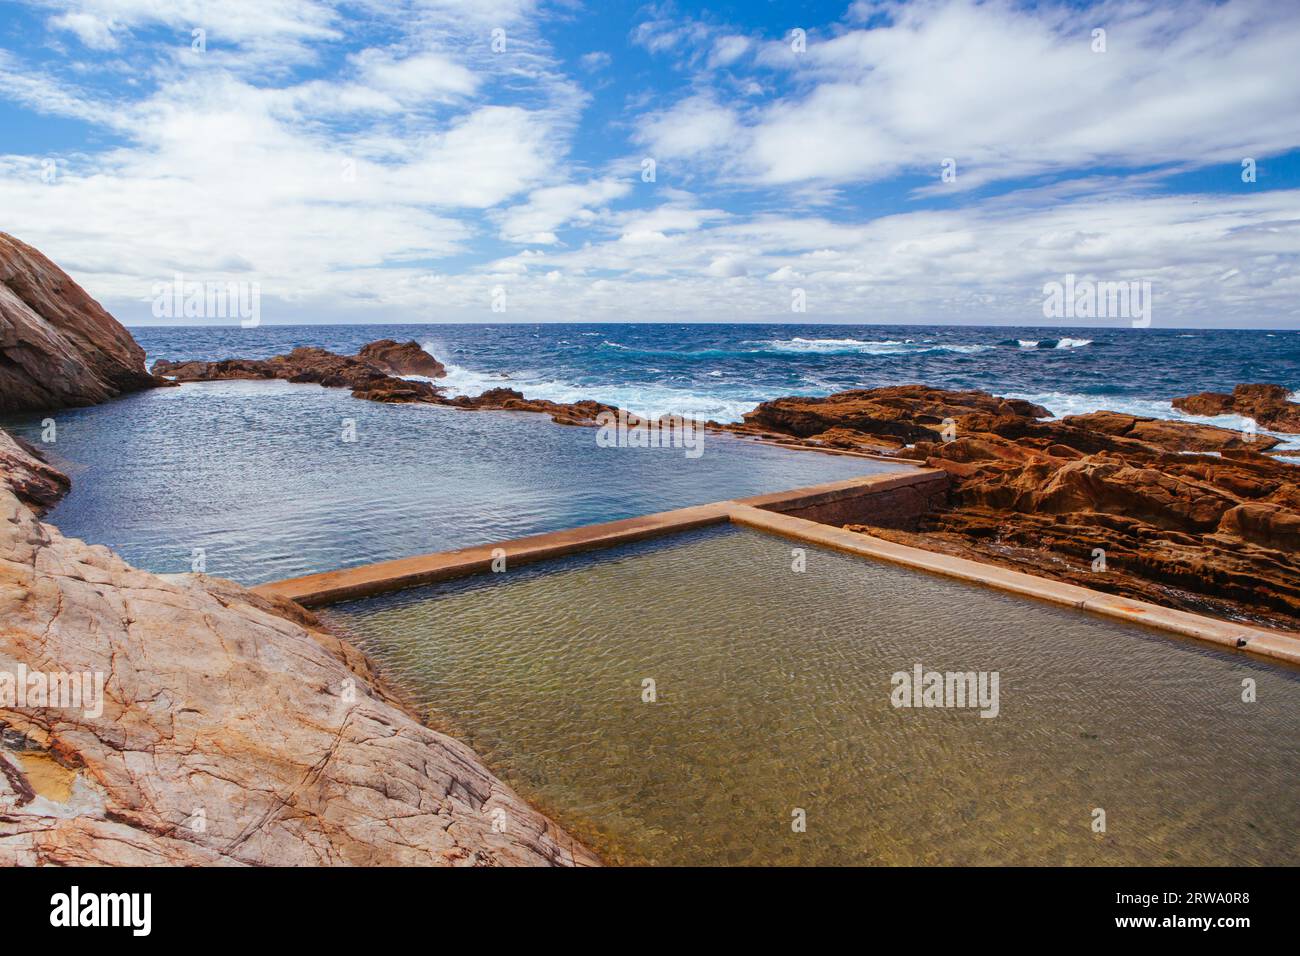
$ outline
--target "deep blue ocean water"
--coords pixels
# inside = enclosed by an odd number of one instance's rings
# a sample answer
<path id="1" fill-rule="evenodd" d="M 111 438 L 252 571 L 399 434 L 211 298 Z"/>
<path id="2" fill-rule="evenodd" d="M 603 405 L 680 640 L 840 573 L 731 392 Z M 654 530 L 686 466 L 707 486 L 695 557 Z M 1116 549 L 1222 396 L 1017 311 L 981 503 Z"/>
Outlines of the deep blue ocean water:
<path id="1" fill-rule="evenodd" d="M 451 374 L 443 383 L 472 394 L 505 383 L 531 396 L 561 400 L 595 398 L 648 414 L 675 411 L 734 421 L 761 400 L 789 394 L 820 395 L 843 389 L 918 382 L 949 388 L 976 388 L 1037 401 L 1058 415 L 1105 409 L 1171 416 L 1170 398 L 1204 390 L 1230 390 L 1237 383 L 1265 381 L 1300 390 L 1300 332 L 1108 328 L 1068 329 L 933 326 L 583 324 L 401 325 L 132 328 L 150 358 L 213 360 L 233 356 L 266 357 L 304 344 L 350 353 L 374 338 L 417 339 L 449 366 Z"/>

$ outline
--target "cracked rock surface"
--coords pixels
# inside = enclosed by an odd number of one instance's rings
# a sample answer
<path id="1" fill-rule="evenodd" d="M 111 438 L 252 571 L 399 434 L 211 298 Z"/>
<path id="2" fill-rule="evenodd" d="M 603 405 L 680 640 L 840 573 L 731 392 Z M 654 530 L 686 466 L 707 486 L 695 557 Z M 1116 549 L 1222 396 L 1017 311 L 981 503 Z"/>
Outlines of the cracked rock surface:
<path id="1" fill-rule="evenodd" d="M 289 602 L 273 603 L 232 582 L 200 575 L 159 576 L 133 568 L 108 549 L 63 537 L 14 492 L 52 470 L 0 435 L 0 673 L 103 675 L 102 714 L 91 701 L 0 700 L 0 864 L 373 865 L 594 865 L 596 858 L 492 775 L 467 746 L 424 726 L 384 687 L 361 652 L 328 633 L 311 613 Z"/>

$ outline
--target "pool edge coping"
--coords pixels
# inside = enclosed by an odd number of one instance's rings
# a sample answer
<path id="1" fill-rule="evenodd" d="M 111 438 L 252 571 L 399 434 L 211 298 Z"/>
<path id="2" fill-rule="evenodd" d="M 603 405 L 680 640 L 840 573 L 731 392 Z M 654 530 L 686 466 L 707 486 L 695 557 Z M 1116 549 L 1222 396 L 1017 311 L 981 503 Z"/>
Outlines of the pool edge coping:
<path id="1" fill-rule="evenodd" d="M 995 565 L 905 545 L 861 533 L 738 503 L 728 513 L 732 523 L 825 547 L 840 552 L 883 561 L 984 586 L 1009 593 L 1173 633 L 1271 659 L 1300 665 L 1300 635 L 1236 623 L 1120 596 Z"/>
<path id="2" fill-rule="evenodd" d="M 780 512 L 854 492 L 882 492 L 947 478 L 942 469 L 907 467 L 903 471 L 880 473 L 772 493 L 722 501 L 441 552 L 434 552 L 263 583 L 250 589 L 264 597 L 289 599 L 307 607 L 319 607 L 482 573 L 565 556 L 685 532 L 717 524 L 736 524 L 861 557 L 887 562 L 1106 617 L 1142 625 L 1273 660 L 1300 665 L 1300 634 L 1270 630 L 1122 597 L 996 565 L 906 545 Z"/>
<path id="3" fill-rule="evenodd" d="M 914 484 L 937 482 L 945 473 L 940 470 L 901 464 L 900 469 L 754 496 L 709 503 L 608 522 L 581 526 L 439 552 L 433 552 L 267 582 L 251 587 L 253 591 L 267 597 L 287 598 L 310 608 L 488 571 L 503 558 L 507 567 L 682 532 L 730 521 L 730 509 L 736 505 L 786 506 L 795 507 L 848 493 L 886 491 Z"/>

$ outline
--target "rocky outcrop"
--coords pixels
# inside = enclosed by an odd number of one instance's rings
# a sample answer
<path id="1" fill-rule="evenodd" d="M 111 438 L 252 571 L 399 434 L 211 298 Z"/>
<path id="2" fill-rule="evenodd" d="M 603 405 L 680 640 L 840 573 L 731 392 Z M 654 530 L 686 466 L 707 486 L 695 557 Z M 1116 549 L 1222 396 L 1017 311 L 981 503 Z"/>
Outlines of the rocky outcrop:
<path id="1" fill-rule="evenodd" d="M 586 426 L 595 424 L 597 416 L 604 412 L 618 414 L 617 407 L 590 400 L 583 400 L 573 403 L 557 403 L 542 399 L 529 399 L 517 390 L 501 387 L 490 389 L 475 397 L 459 396 L 446 400 L 445 404 L 472 410 L 498 410 L 532 412 L 549 415 L 558 424 Z M 634 415 L 627 420 L 631 423 L 639 421 Z"/>
<path id="2" fill-rule="evenodd" d="M 43 514 L 55 505 L 70 489 L 70 478 L 47 463 L 38 451 L 26 442 L 0 430 L 0 479 L 19 500 L 38 514 Z"/>
<path id="3" fill-rule="evenodd" d="M 60 268 L 35 249 L 8 234 L 0 233 L 0 411 L 55 409 L 96 404 L 126 392 L 163 385 L 146 372 L 144 353 L 123 327 Z"/>
<path id="4" fill-rule="evenodd" d="M 1105 411 L 1046 422 L 1047 409 L 976 392 L 947 392 L 918 385 L 845 392 L 820 399 L 786 398 L 762 404 L 736 431 L 919 458 L 951 476 L 948 505 L 926 515 L 915 529 L 899 531 L 858 526 L 858 530 L 1184 609 L 1291 628 L 1300 625 L 1300 467 L 1263 453 L 1278 440 L 1194 423 L 1158 420 Z"/>
<path id="5" fill-rule="evenodd" d="M 65 538 L 35 515 L 13 490 L 52 480 L 48 468 L 5 437 L 0 450 L 0 864 L 122 864 L 587 865 L 596 858 L 496 779 L 467 747 L 422 725 L 387 691 L 361 653 L 327 632 L 310 612 L 288 602 L 273 603 L 231 582 L 198 575 L 155 575 L 132 568 L 108 549 Z M 35 694 L 38 681 L 54 674 L 76 676 L 80 700 Z M 27 700 L 17 700 L 15 679 L 26 667 Z M 102 697 L 93 692 L 96 677 L 102 678 Z"/>
<path id="6" fill-rule="evenodd" d="M 398 343 L 393 340 L 382 340 L 364 345 L 356 356 L 344 356 L 314 347 L 299 347 L 289 353 L 264 360 L 232 358 L 214 362 L 157 360 L 152 371 L 178 382 L 279 379 L 350 389 L 355 398 L 391 403 L 414 402 L 445 405 L 470 410 L 505 410 L 547 414 L 558 424 L 592 426 L 600 412 L 619 412 L 616 407 L 589 400 L 572 403 L 557 403 L 542 399 L 530 399 L 510 388 L 491 388 L 480 395 L 447 397 L 441 389 L 428 383 L 397 377 L 404 374 L 435 378 L 445 376 L 445 366 L 414 342 Z"/>
<path id="7" fill-rule="evenodd" d="M 846 391 L 824 398 L 788 397 L 762 403 L 758 408 L 744 416 L 744 424 L 732 427 L 732 431 L 770 437 L 795 436 L 806 444 L 896 451 L 916 441 L 939 440 L 944 433 L 945 422 L 978 414 L 995 417 L 1032 419 L 1050 414 L 1047 410 L 1026 401 L 1003 399 L 978 391 L 954 392 L 917 384 L 865 390 Z"/>
<path id="8" fill-rule="evenodd" d="M 1259 427 L 1292 434 L 1300 433 L 1300 403 L 1289 401 L 1289 392 L 1281 386 L 1272 384 L 1242 384 L 1235 387 L 1232 393 L 1204 392 L 1172 400 L 1174 407 L 1189 414 L 1212 416 L 1226 414 L 1237 414 L 1253 419 Z"/>
<path id="9" fill-rule="evenodd" d="M 229 380 L 260 380 L 279 379 L 297 383 L 314 383 L 325 387 L 350 389 L 355 397 L 387 403 L 425 402 L 438 403 L 440 391 L 428 383 L 407 380 L 390 373 L 371 360 L 356 356 L 343 356 L 317 347 L 299 347 L 286 354 L 263 360 L 233 358 L 214 362 L 157 360 L 152 372 L 178 382 Z M 434 358 L 421 351 L 427 360 L 442 367 Z M 413 362 L 414 358 L 408 354 L 407 360 Z"/>
<path id="10" fill-rule="evenodd" d="M 415 341 L 400 343 L 390 339 L 384 339 L 366 344 L 359 350 L 357 358 L 373 365 L 386 373 L 397 376 L 414 375 L 432 378 L 446 377 L 446 370 L 443 364 L 427 352 Z"/>

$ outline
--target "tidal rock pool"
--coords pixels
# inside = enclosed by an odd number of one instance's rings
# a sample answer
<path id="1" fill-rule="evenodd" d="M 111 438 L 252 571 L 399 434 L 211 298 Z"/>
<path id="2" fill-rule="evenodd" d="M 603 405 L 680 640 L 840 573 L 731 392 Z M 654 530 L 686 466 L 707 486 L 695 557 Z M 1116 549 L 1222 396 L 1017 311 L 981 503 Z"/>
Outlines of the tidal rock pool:
<path id="1" fill-rule="evenodd" d="M 883 462 L 789 450 L 707 433 L 697 458 L 678 448 L 600 447 L 597 428 L 559 426 L 539 414 L 469 411 L 426 405 L 384 405 L 352 398 L 348 392 L 307 384 L 232 381 L 193 384 L 135 394 L 100 406 L 5 418 L 0 425 L 36 445 L 73 478 L 73 490 L 47 517 L 65 534 L 109 546 L 138 567 L 157 572 L 204 571 L 248 584 L 506 539 L 732 498 L 771 492 L 907 467 Z"/>

